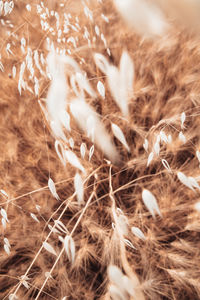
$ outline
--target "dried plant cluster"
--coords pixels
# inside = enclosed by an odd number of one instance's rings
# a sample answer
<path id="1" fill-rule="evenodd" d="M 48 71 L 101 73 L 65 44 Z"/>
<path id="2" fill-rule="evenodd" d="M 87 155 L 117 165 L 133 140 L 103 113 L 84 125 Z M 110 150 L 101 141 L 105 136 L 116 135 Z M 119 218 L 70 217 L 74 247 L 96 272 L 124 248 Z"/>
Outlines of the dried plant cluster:
<path id="1" fill-rule="evenodd" d="M 0 81 L 1 85 L 0 104 L 0 173 L 0 231 L 0 299 L 49 299 L 64 300 L 68 299 L 137 300 L 177 300 L 200 299 L 200 126 L 200 80 L 199 1 L 123 0 L 103 0 L 23 1 L 0 1 Z"/>

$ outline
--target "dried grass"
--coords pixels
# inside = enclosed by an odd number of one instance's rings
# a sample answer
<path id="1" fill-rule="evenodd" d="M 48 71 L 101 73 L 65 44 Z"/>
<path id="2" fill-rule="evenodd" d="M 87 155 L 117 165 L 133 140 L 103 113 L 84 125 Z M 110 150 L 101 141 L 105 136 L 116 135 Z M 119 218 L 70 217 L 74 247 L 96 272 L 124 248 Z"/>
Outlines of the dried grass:
<path id="1" fill-rule="evenodd" d="M 198 1 L 165 1 L 155 0 L 123 1 L 131 11 L 121 10 L 122 1 L 99 0 L 73 1 L 24 2 L 25 1 L 0 1 L 0 80 L 1 84 L 0 107 L 0 217 L 1 221 L 0 266 L 0 299 L 55 299 L 59 300 L 74 299 L 95 299 L 195 300 L 200 299 L 199 269 L 200 259 L 200 211 L 199 206 L 200 154 L 200 70 L 199 25 L 197 15 Z M 138 12 L 130 13 L 137 6 Z"/>

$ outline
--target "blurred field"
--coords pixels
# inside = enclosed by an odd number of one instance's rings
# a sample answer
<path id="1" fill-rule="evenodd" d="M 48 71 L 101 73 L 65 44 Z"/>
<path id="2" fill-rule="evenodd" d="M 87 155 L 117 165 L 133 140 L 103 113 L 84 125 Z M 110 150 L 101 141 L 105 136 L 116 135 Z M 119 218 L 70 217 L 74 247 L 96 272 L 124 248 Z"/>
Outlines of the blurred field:
<path id="1" fill-rule="evenodd" d="M 106 300 L 110 299 L 155 300 L 200 300 L 199 268 L 200 260 L 199 218 L 200 142 L 199 126 L 200 104 L 200 54 L 198 26 L 184 22 L 184 13 L 176 21 L 177 12 L 171 0 L 169 4 L 174 14 L 159 1 L 154 1 L 161 7 L 169 25 L 165 34 L 155 38 L 144 37 L 128 25 L 112 1 L 34 1 L 17 1 L 0 1 L 0 87 L 0 207 L 1 211 L 0 238 L 0 299 L 9 299 Z M 98 118 L 108 134 L 120 158 L 117 164 L 106 156 L 106 148 L 102 150 L 97 131 L 94 140 L 81 127 L 77 120 L 83 116 L 81 109 L 80 116 L 74 117 L 70 110 L 70 104 L 79 97 L 77 90 L 81 90 L 78 80 L 72 85 L 73 63 L 76 62 L 88 83 L 95 96 L 83 89 L 84 101 L 98 114 Z M 55 71 L 64 69 L 64 78 L 67 88 L 66 110 L 70 116 L 71 131 L 63 130 L 67 141 L 53 134 L 47 103 L 53 79 L 46 59 L 54 46 Z M 125 80 L 132 69 L 134 75 L 132 80 L 133 92 L 128 97 L 128 116 L 124 116 L 114 96 L 116 91 L 126 85 L 126 81 L 117 78 L 123 53 L 127 53 L 130 64 L 123 69 Z M 56 152 L 55 145 L 56 140 L 68 151 L 73 152 L 83 166 L 85 173 L 68 161 L 63 165 Z M 94 59 L 94 53 L 103 54 L 111 72 L 103 72 Z M 75 256 L 74 263 L 72 250 L 67 251 L 63 248 L 65 236 L 70 236 L 75 245 Z M 84 201 L 80 205 L 74 180 L 78 173 L 78 189 L 84 181 Z M 154 195 L 158 205 L 151 214 L 151 196 L 145 205 L 144 193 L 146 189 Z M 113 130 L 113 123 L 121 129 L 123 136 L 121 140 Z M 53 181 L 59 200 L 48 185 L 50 177 Z M 71 64 L 66 64 L 60 59 L 65 53 Z M 55 96 L 55 115 L 59 105 L 60 98 Z M 100 80 L 105 97 L 97 89 Z M 44 240 L 54 249 L 44 247 Z M 58 96 L 62 93 L 58 83 Z M 118 266 L 117 271 L 108 266 Z M 86 152 L 83 158 L 83 146 Z"/>

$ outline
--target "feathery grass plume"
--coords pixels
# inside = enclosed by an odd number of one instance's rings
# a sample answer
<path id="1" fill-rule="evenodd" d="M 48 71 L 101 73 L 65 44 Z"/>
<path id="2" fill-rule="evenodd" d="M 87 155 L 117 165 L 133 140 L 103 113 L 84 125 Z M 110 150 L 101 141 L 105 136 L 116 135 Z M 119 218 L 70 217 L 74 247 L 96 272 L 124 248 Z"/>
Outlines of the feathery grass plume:
<path id="1" fill-rule="evenodd" d="M 1 246 L 0 251 L 0 299 L 47 300 L 84 299 L 109 300 L 113 299 L 142 300 L 200 300 L 199 271 L 200 259 L 199 212 L 200 154 L 199 123 L 200 105 L 200 48 L 198 35 L 199 29 L 199 0 L 112 0 L 22 1 L 0 0 L 0 80 L 1 84 L 0 105 L 0 215 Z M 15 6 L 9 8 L 11 1 Z"/>
<path id="2" fill-rule="evenodd" d="M 122 113 L 127 118 L 129 114 L 128 103 L 129 105 L 129 99 L 133 97 L 133 88 L 134 72 L 134 68 L 133 63 L 127 51 L 123 51 L 120 61 L 119 69 L 113 65 L 109 63 L 105 56 L 96 52 L 94 56 L 95 62 L 102 72 L 106 74 L 109 87 L 112 95 L 116 103 L 119 107 Z"/>
<path id="3" fill-rule="evenodd" d="M 68 89 L 67 84 L 65 77 L 65 73 L 63 63 L 61 58 L 56 54 L 54 49 L 51 50 L 53 51 L 49 53 L 47 60 L 48 66 L 52 79 L 50 87 L 48 93 L 46 102 L 47 104 L 47 108 L 50 120 L 50 125 L 53 132 L 56 138 L 62 139 L 66 141 L 66 138 L 62 128 L 63 125 L 69 130 L 69 116 L 65 113 Z"/>
<path id="4" fill-rule="evenodd" d="M 108 268 L 108 274 L 109 278 L 112 283 L 109 287 L 109 292 L 112 298 L 115 299 L 129 299 L 128 294 L 126 290 L 127 286 L 126 281 L 128 280 L 124 280 L 125 277 L 121 271 L 117 266 L 111 265 Z"/>
<path id="5" fill-rule="evenodd" d="M 119 155 L 116 148 L 113 143 L 112 144 L 111 138 L 105 129 L 100 119 L 97 114 L 84 100 L 75 99 L 71 102 L 70 106 L 70 110 L 73 116 L 79 125 L 81 129 L 85 132 L 87 132 L 87 124 L 88 118 L 92 118 L 93 123 L 94 137 L 94 141 L 103 152 L 107 158 L 114 162 L 115 163 L 119 161 Z"/>
<path id="6" fill-rule="evenodd" d="M 85 173 L 85 169 L 84 168 L 80 162 L 77 156 L 76 155 L 76 154 L 69 150 L 65 150 L 66 151 L 64 153 L 65 157 L 70 164 L 84 173 Z"/>
<path id="7" fill-rule="evenodd" d="M 123 291 L 124 287 L 123 289 L 123 284 L 122 277 L 123 279 L 123 274 L 119 268 L 116 266 L 112 265 L 108 267 L 108 275 L 111 282 L 113 283 Z"/>

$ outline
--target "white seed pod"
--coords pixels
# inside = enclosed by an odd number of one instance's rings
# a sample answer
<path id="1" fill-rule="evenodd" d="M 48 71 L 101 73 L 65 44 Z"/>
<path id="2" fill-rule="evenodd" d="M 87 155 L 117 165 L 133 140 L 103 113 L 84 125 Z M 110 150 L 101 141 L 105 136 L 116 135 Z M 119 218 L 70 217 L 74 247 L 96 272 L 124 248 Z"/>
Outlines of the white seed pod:
<path id="1" fill-rule="evenodd" d="M 102 19 L 107 23 L 109 23 L 109 18 L 102 13 L 101 16 Z M 98 2 L 102 4 L 102 0 L 98 0 Z"/>
<path id="2" fill-rule="evenodd" d="M 170 133 L 168 136 L 168 142 L 169 144 L 172 143 L 172 137 Z"/>
<path id="3" fill-rule="evenodd" d="M 89 161 L 90 161 L 94 153 L 94 145 L 92 145 L 89 151 Z"/>
<path id="4" fill-rule="evenodd" d="M 164 167 L 171 173 L 172 173 L 172 171 L 170 167 L 168 162 L 164 159 L 161 160 Z"/>
<path id="5" fill-rule="evenodd" d="M 49 278 L 53 279 L 52 274 L 51 276 L 50 272 L 45 272 L 45 277 L 49 279 Z"/>
<path id="6" fill-rule="evenodd" d="M 159 141 L 156 141 L 156 142 L 153 147 L 154 149 L 155 154 L 158 156 L 160 152 L 160 145 Z"/>
<path id="7" fill-rule="evenodd" d="M 200 189 L 199 185 L 197 181 L 194 177 L 189 176 L 188 179 L 191 184 L 191 186 L 195 188 Z"/>
<path id="8" fill-rule="evenodd" d="M 37 217 L 34 213 L 30 213 L 31 217 L 37 222 L 39 223 L 40 222 Z"/>
<path id="9" fill-rule="evenodd" d="M 7 213 L 5 209 L 1 208 L 1 214 L 2 216 L 6 221 L 7 222 L 9 223 L 8 216 L 7 218 Z"/>
<path id="10" fill-rule="evenodd" d="M 95 25 L 95 32 L 98 37 L 100 34 L 100 30 L 98 26 L 99 25 Z"/>
<path id="11" fill-rule="evenodd" d="M 96 64 L 103 73 L 107 74 L 108 70 L 108 69 L 110 65 L 108 61 L 105 57 L 104 55 L 97 53 L 94 54 L 94 59 Z"/>
<path id="12" fill-rule="evenodd" d="M 119 126 L 113 123 L 111 124 L 113 125 L 111 125 L 114 136 L 122 143 L 127 150 L 129 153 L 130 151 L 130 147 L 128 145 L 124 135 L 122 131 L 119 127 Z"/>
<path id="13" fill-rule="evenodd" d="M 63 243 L 64 243 L 64 238 L 62 236 L 58 236 L 59 240 Z"/>
<path id="14" fill-rule="evenodd" d="M 97 89 L 99 93 L 102 97 L 104 100 L 105 96 L 105 89 L 104 84 L 100 81 L 98 81 L 97 85 Z"/>
<path id="15" fill-rule="evenodd" d="M 68 150 L 67 150 L 64 152 L 65 156 L 65 157 L 71 165 L 78 169 L 84 173 L 85 173 L 85 169 L 84 168 L 80 162 L 78 158 L 72 151 Z"/>
<path id="16" fill-rule="evenodd" d="M 148 157 L 147 162 L 147 168 L 149 166 L 152 161 L 154 157 L 154 153 L 152 152 L 151 152 Z"/>
<path id="17" fill-rule="evenodd" d="M 80 150 L 81 155 L 82 159 L 84 159 L 86 152 L 86 150 L 87 148 L 85 143 L 81 143 Z"/>
<path id="18" fill-rule="evenodd" d="M 67 235 L 64 240 L 64 244 L 65 250 L 67 254 L 69 260 L 73 263 L 75 259 L 75 244 L 73 238 L 69 235 Z"/>
<path id="19" fill-rule="evenodd" d="M 130 240 L 126 239 L 124 239 L 124 243 L 128 246 L 133 249 L 136 249 L 132 243 L 131 244 Z"/>
<path id="20" fill-rule="evenodd" d="M 57 254 L 52 246 L 47 242 L 43 242 L 43 246 L 47 251 L 56 256 L 57 256 Z"/>
<path id="21" fill-rule="evenodd" d="M 9 254 L 10 256 L 10 247 L 6 244 L 4 244 L 4 249 L 8 256 Z"/>
<path id="22" fill-rule="evenodd" d="M 7 223 L 6 225 L 6 221 L 3 217 L 1 220 L 3 228 L 6 229 Z"/>
<path id="23" fill-rule="evenodd" d="M 16 295 L 12 294 L 9 295 L 9 300 L 18 300 L 19 299 Z"/>
<path id="24" fill-rule="evenodd" d="M 69 232 L 65 225 L 64 225 L 62 221 L 58 220 L 56 220 L 54 221 L 56 228 L 57 226 L 57 230 L 58 229 L 62 232 L 66 234 L 70 233 Z"/>
<path id="25" fill-rule="evenodd" d="M 155 217 L 155 213 L 156 213 L 161 217 L 162 217 L 161 213 L 159 209 L 157 201 L 155 197 L 149 190 L 145 189 L 144 189 L 142 193 L 142 199 L 146 207 L 149 211 L 153 217 L 154 219 Z"/>
<path id="26" fill-rule="evenodd" d="M 134 235 L 143 240 L 146 240 L 146 238 L 142 231 L 137 227 L 133 227 L 135 226 L 131 227 L 131 230 Z"/>
<path id="27" fill-rule="evenodd" d="M 183 173 L 182 172 L 178 172 L 177 175 L 178 178 L 181 182 L 183 184 L 194 191 L 194 189 L 192 185 L 191 180 L 189 180 L 187 176 Z"/>
<path id="28" fill-rule="evenodd" d="M 3 73 L 4 71 L 4 66 L 2 62 L 0 60 L 0 69 Z M 2 20 L 2 19 L 1 18 L 1 20 Z"/>
<path id="29" fill-rule="evenodd" d="M 145 139 L 143 145 L 143 147 L 147 153 L 148 150 L 148 144 L 149 144 L 147 139 Z"/>
<path id="30" fill-rule="evenodd" d="M 78 203 L 79 205 L 84 203 L 84 186 L 82 178 L 80 174 L 78 173 L 77 172 L 74 178 L 74 185 L 77 197 Z"/>
<path id="31" fill-rule="evenodd" d="M 16 76 L 16 68 L 17 67 L 13 66 L 12 71 L 12 76 L 14 80 Z"/>
<path id="32" fill-rule="evenodd" d="M 74 141 L 72 137 L 70 137 L 69 142 L 70 147 L 73 151 L 74 145 Z"/>
<path id="33" fill-rule="evenodd" d="M 184 128 L 184 124 L 186 117 L 186 116 L 185 112 L 182 112 L 181 117 L 181 128 L 183 129 Z"/>
<path id="34" fill-rule="evenodd" d="M 167 144 L 168 143 L 168 139 L 164 131 L 162 130 L 161 129 L 159 136 L 160 136 L 160 140 L 165 143 Z"/>
<path id="35" fill-rule="evenodd" d="M 40 95 L 39 94 L 39 81 L 35 75 L 34 77 L 34 83 L 35 81 L 34 87 L 34 91 L 36 96 Z"/>
<path id="36" fill-rule="evenodd" d="M 53 196 L 58 200 L 60 200 L 60 199 L 56 191 L 56 188 L 54 183 L 52 179 L 49 177 L 48 184 L 49 189 Z"/>
<path id="37" fill-rule="evenodd" d="M 186 143 L 187 141 L 185 136 L 182 131 L 179 133 L 179 139 L 182 143 Z"/>
<path id="38" fill-rule="evenodd" d="M 29 289 L 30 288 L 29 283 L 25 280 L 23 280 L 22 283 L 26 289 Z"/>
<path id="39" fill-rule="evenodd" d="M 200 151 L 197 150 L 196 153 L 197 158 L 200 164 Z"/>
<path id="40" fill-rule="evenodd" d="M 0 192 L 2 195 L 8 199 L 9 197 L 7 193 L 2 189 L 1 188 Z"/>
<path id="41" fill-rule="evenodd" d="M 49 224 L 48 223 L 48 228 L 49 228 L 51 232 L 58 234 L 60 234 L 60 232 L 52 226 Z"/>
<path id="42" fill-rule="evenodd" d="M 199 201 L 195 203 L 194 208 L 194 209 L 200 213 L 200 201 Z"/>
<path id="43" fill-rule="evenodd" d="M 38 212 L 40 212 L 41 206 L 39 205 L 37 205 L 35 206 Z"/>
<path id="44" fill-rule="evenodd" d="M 4 238 L 4 243 L 10 248 L 11 247 L 8 239 L 6 238 Z"/>
<path id="45" fill-rule="evenodd" d="M 57 154 L 61 161 L 64 166 L 66 166 L 66 160 L 64 156 L 64 149 L 62 143 L 60 143 L 57 139 L 55 142 L 55 149 Z M 59 146 L 61 150 L 61 151 L 60 153 Z"/>

